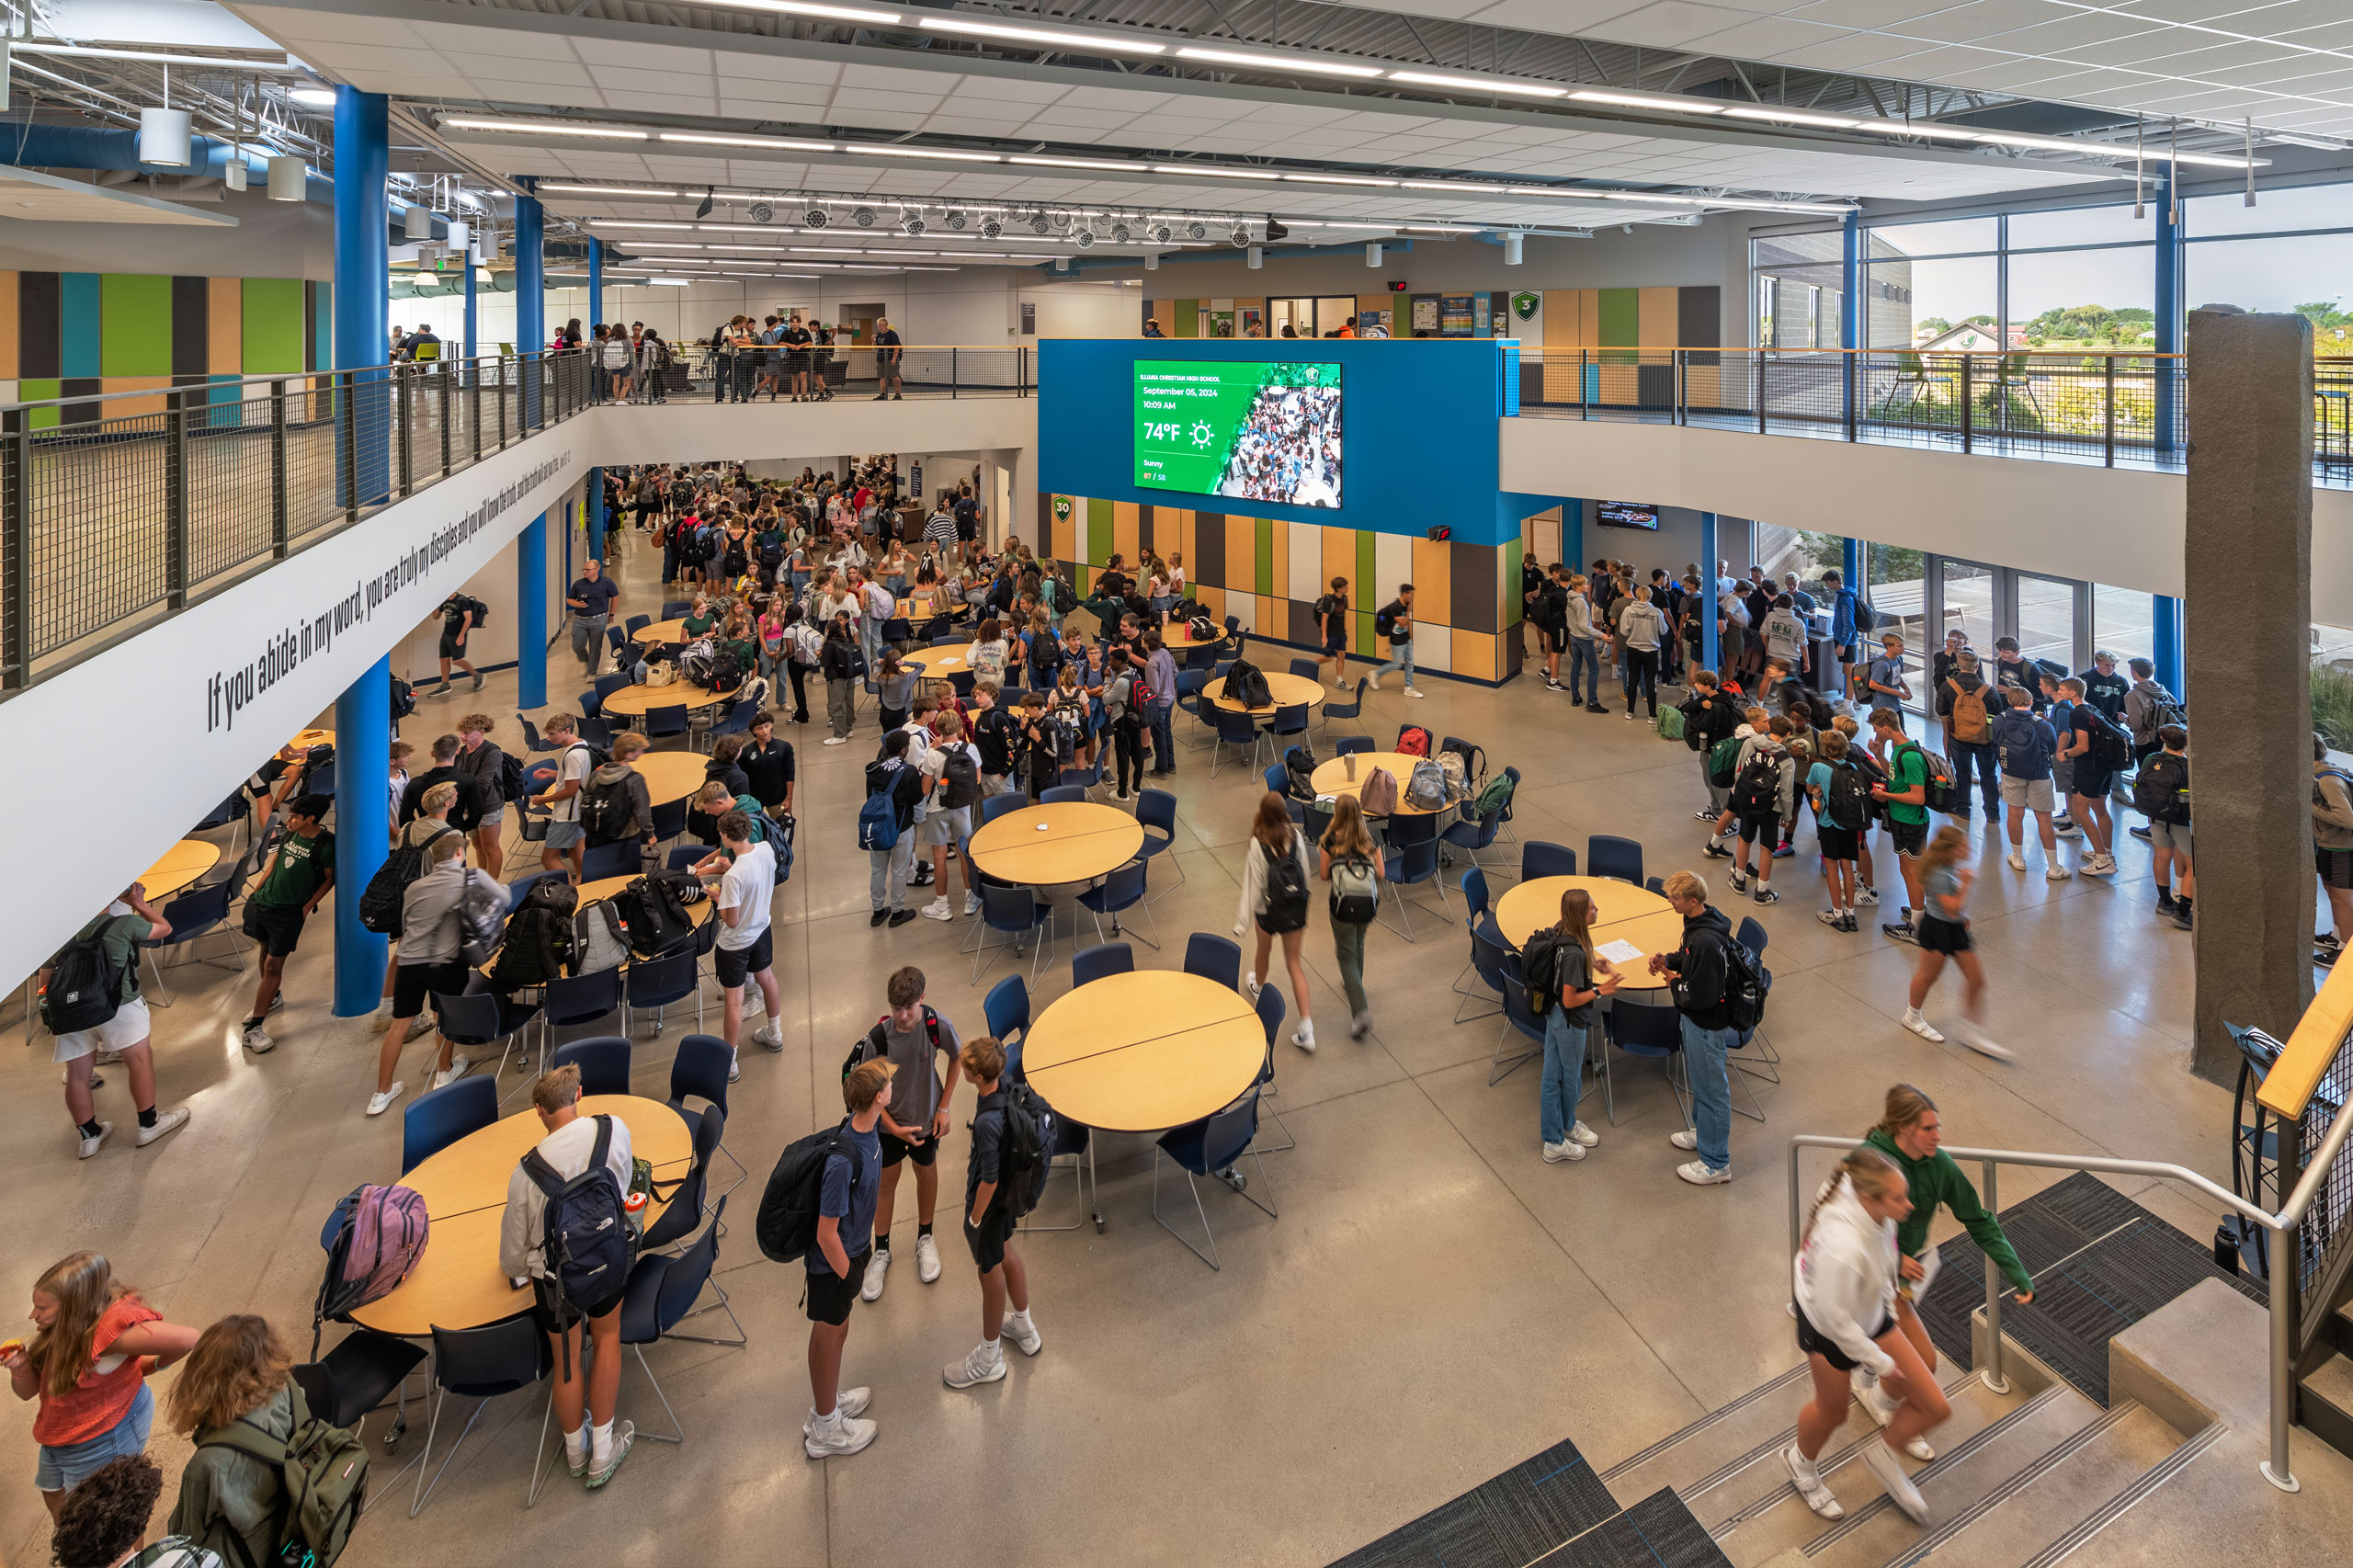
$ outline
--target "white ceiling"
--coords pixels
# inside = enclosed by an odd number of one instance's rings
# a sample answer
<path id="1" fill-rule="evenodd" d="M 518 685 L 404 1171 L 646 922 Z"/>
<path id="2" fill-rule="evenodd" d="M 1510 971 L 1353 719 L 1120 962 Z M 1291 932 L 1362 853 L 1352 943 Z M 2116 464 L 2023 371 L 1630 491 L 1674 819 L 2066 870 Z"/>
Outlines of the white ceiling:
<path id="1" fill-rule="evenodd" d="M 0 166 L 0 219 L 41 222 L 237 227 L 240 221 L 223 212 L 200 210 L 121 188 L 102 187 L 84 180 L 33 169 Z"/>
<path id="2" fill-rule="evenodd" d="M 2339 0 L 1348 0 L 1365 7 L 1821 71 L 1854 73 L 2133 111 L 2229 122 L 2251 118 L 2257 127 L 2353 136 L 2353 7 Z"/>

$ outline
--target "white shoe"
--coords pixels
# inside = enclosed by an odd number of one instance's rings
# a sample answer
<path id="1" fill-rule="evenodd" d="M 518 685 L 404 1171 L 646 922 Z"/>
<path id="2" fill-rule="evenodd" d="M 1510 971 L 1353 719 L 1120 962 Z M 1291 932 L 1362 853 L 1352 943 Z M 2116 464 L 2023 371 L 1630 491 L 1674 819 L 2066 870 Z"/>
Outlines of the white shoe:
<path id="1" fill-rule="evenodd" d="M 822 741 L 824 745 L 830 746 L 847 744 L 847 737 L 830 736 Z M 847 1451 L 857 1451 L 853 1449 Z"/>
<path id="2" fill-rule="evenodd" d="M 891 1264 L 891 1252 L 887 1249 L 876 1249 L 871 1255 L 863 1278 L 860 1293 L 861 1300 L 870 1303 L 880 1299 Z"/>
<path id="3" fill-rule="evenodd" d="M 1542 1159 L 1547 1163 L 1574 1162 L 1585 1158 L 1586 1151 L 1584 1146 L 1571 1140 L 1556 1143 L 1544 1143 L 1541 1147 Z"/>
<path id="4" fill-rule="evenodd" d="M 2006 856 L 2007 864 L 2013 870 L 2022 872 L 2029 869 L 2021 852 L 2013 851 Z"/>
<path id="5" fill-rule="evenodd" d="M 1581 1146 L 1588 1148 L 1597 1145 L 1598 1135 L 1586 1124 L 1579 1120 L 1574 1123 L 1569 1134 L 1569 1140 Z"/>
<path id="6" fill-rule="evenodd" d="M 633 1446 L 635 1432 L 633 1422 L 622 1421 L 616 1424 L 606 1464 L 588 1472 L 584 1483 L 588 1490 L 599 1489 L 608 1482 L 617 1471 Z"/>
<path id="7" fill-rule="evenodd" d="M 1806 1460 L 1795 1445 L 1783 1450 L 1782 1458 L 1795 1488 L 1811 1510 L 1825 1519 L 1836 1520 L 1844 1517 L 1843 1507 L 1820 1476 L 1812 1461 Z"/>
<path id="8" fill-rule="evenodd" d="M 1034 1357 L 1042 1349 L 1042 1336 L 1026 1312 L 1019 1313 L 1007 1312 L 1002 1321 L 1001 1335 L 1010 1340 L 1027 1355 Z"/>
<path id="9" fill-rule="evenodd" d="M 244 1028 L 242 1038 L 244 1048 L 257 1054 L 266 1054 L 274 1050 L 276 1042 L 259 1024 L 249 1024 Z"/>
<path id="10" fill-rule="evenodd" d="M 1904 1028 L 1932 1043 L 1943 1043 L 1945 1036 L 1927 1023 L 1923 1015 L 1916 1009 L 1907 1008 L 1902 1021 Z"/>
<path id="11" fill-rule="evenodd" d="M 847 1419 L 854 1419 L 862 1415 L 871 1403 L 871 1388 L 861 1386 L 847 1390 L 837 1390 L 836 1403 L 837 1414 Z M 804 1436 L 809 1428 L 809 1423 L 804 1423 Z"/>
<path id="12" fill-rule="evenodd" d="M 915 1246 L 917 1270 L 919 1281 L 926 1284 L 933 1283 L 939 1278 L 941 1267 L 936 1240 L 930 1234 L 920 1234 Z"/>
<path id="13" fill-rule="evenodd" d="M 99 1132 L 95 1136 L 81 1137 L 78 1142 L 78 1157 L 85 1160 L 95 1155 L 113 1129 L 112 1122 L 101 1121 Z"/>
<path id="14" fill-rule="evenodd" d="M 1711 1168 L 1702 1161 L 1694 1161 L 1677 1167 L 1676 1174 L 1685 1182 L 1697 1186 L 1726 1184 L 1733 1180 L 1729 1167 Z"/>
<path id="15" fill-rule="evenodd" d="M 1879 1481 L 1891 1499 L 1916 1523 L 1924 1526 L 1929 1523 L 1929 1514 L 1925 1501 L 1904 1469 L 1893 1449 L 1882 1440 L 1876 1442 L 1866 1441 L 1861 1451 L 1862 1460 Z"/>
<path id="16" fill-rule="evenodd" d="M 753 1041 L 771 1051 L 782 1051 L 783 1046 L 780 1026 L 772 1020 L 752 1035 Z"/>
<path id="17" fill-rule="evenodd" d="M 1368 677 L 1370 690 L 1377 691 L 1381 690 L 1381 681 L 1379 676 L 1375 675 Z"/>
<path id="18" fill-rule="evenodd" d="M 1001 1350 L 984 1342 L 957 1362 L 948 1364 L 943 1369 L 943 1381 L 950 1388 L 962 1389 L 1004 1380 L 1007 1370 Z"/>
<path id="19" fill-rule="evenodd" d="M 1245 974 L 1243 991 L 1255 1006 L 1261 990 L 1261 984 L 1255 971 L 1250 971 Z"/>
<path id="20" fill-rule="evenodd" d="M 1859 1366 L 1850 1372 L 1850 1385 L 1858 1402 L 1881 1427 L 1884 1427 L 1900 1407 L 1900 1403 L 1886 1393 L 1875 1375 Z"/>
<path id="21" fill-rule="evenodd" d="M 943 922 L 952 921 L 954 917 L 953 910 L 945 896 L 940 896 L 925 905 L 918 913 L 926 918 Z"/>
<path id="22" fill-rule="evenodd" d="M 1418 699 L 1423 698 L 1424 694 L 1416 688 L 1409 685 L 1404 689 L 1404 696 Z"/>
<path id="23" fill-rule="evenodd" d="M 159 1115 L 153 1126 L 139 1127 L 135 1134 L 135 1146 L 144 1147 L 162 1139 L 187 1123 L 191 1113 L 185 1106 Z"/>
<path id="24" fill-rule="evenodd" d="M 732 1055 L 728 1076 L 728 1082 L 733 1085 L 740 1080 L 740 1062 L 738 1059 Z"/>
<path id="25" fill-rule="evenodd" d="M 396 1082 L 391 1088 L 383 1092 L 371 1096 L 365 1113 L 370 1117 L 381 1116 L 404 1090 L 404 1083 Z"/>
<path id="26" fill-rule="evenodd" d="M 1993 1040 L 1977 1023 L 1964 1018 L 1956 1027 L 1956 1032 L 1963 1044 L 1970 1049 L 1995 1060 L 2010 1061 L 2015 1059 L 2015 1052 Z"/>
<path id="27" fill-rule="evenodd" d="M 2053 882 L 2060 882 L 2071 880 L 2072 874 L 2069 869 L 2061 865 L 2054 863 L 2048 867 L 2045 873 L 2046 881 Z"/>
<path id="28" fill-rule="evenodd" d="M 2118 868 L 2111 855 L 2102 854 L 2089 858 L 2078 867 L 2079 873 L 2086 876 L 2104 876 L 2113 874 Z"/>
<path id="29" fill-rule="evenodd" d="M 837 1402 L 837 1409 L 832 1415 L 813 1421 L 804 1434 L 804 1449 L 811 1458 L 846 1457 L 860 1452 L 873 1442 L 877 1432 L 876 1422 L 845 1416 Z"/>
<path id="30" fill-rule="evenodd" d="M 380 1009 L 373 1015 L 370 1027 L 371 1033 L 380 1034 L 383 1033 L 390 1028 L 392 1017 L 389 1009 Z"/>
<path id="31" fill-rule="evenodd" d="M 1349 1033 L 1352 1040 L 1361 1040 L 1371 1032 L 1372 1023 L 1369 1013 L 1356 1015 L 1352 1017 Z"/>
<path id="32" fill-rule="evenodd" d="M 452 1057 L 449 1068 L 436 1073 L 433 1082 L 433 1088 L 439 1089 L 463 1076 L 471 1064 L 470 1057 L 465 1052 L 455 1052 Z"/>
<path id="33" fill-rule="evenodd" d="M 1696 1152 L 1698 1145 L 1697 1132 L 1689 1128 L 1671 1133 L 1670 1142 L 1673 1147 L 1682 1150 Z"/>
<path id="34" fill-rule="evenodd" d="M 1291 1038 L 1291 1043 L 1305 1053 L 1313 1054 L 1316 1047 L 1312 1020 L 1302 1020 Z"/>
<path id="35" fill-rule="evenodd" d="M 968 892 L 964 900 L 963 914 L 969 917 L 978 915 L 982 910 L 982 902 L 976 894 Z"/>
<path id="36" fill-rule="evenodd" d="M 1876 906 L 1880 902 L 1875 889 L 1867 886 L 1858 887 L 1856 897 L 1856 906 Z"/>

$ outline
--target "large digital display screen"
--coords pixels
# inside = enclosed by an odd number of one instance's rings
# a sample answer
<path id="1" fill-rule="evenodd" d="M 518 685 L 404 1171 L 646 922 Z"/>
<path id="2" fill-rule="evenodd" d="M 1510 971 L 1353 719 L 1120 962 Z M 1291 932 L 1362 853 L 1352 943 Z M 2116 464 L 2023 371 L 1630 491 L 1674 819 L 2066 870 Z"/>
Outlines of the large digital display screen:
<path id="1" fill-rule="evenodd" d="M 1135 486 L 1313 507 L 1338 508 L 1342 494 L 1342 368 L 1336 363 L 1138 360 L 1134 365 Z"/>
<path id="2" fill-rule="evenodd" d="M 1603 500 L 1597 505 L 1597 520 L 1600 526 L 1654 530 L 1659 528 L 1659 514 L 1654 505 Z"/>

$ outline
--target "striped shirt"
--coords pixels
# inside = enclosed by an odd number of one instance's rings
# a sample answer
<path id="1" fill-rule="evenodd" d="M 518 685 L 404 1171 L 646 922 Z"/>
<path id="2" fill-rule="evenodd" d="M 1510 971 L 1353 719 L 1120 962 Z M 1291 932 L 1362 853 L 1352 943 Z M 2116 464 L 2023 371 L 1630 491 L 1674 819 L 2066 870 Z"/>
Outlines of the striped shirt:
<path id="1" fill-rule="evenodd" d="M 957 535 L 954 517 L 944 510 L 933 514 L 925 524 L 922 536 L 926 541 L 938 543 L 944 547 L 951 546 L 956 542 Z"/>

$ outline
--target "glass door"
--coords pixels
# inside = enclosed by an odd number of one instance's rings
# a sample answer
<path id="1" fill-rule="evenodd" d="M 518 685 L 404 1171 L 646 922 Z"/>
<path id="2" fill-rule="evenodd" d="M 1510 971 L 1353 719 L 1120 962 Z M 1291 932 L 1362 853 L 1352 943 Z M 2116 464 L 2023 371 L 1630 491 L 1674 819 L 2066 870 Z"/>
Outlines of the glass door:
<path id="1" fill-rule="evenodd" d="M 1318 298 L 1315 301 L 1318 336 L 1330 336 L 1337 333 L 1344 324 L 1353 322 L 1356 315 L 1356 301 L 1353 296 Z"/>
<path id="2" fill-rule="evenodd" d="M 1924 642 L 1929 636 L 1928 590 L 1935 580 L 1931 571 L 1935 559 L 1918 551 L 1873 543 L 1867 546 L 1868 602 L 1875 619 L 1872 640 L 1892 631 L 1904 639 L 1904 678 L 1916 696 L 1926 689 Z M 1870 656 L 1877 657 L 1877 648 L 1867 650 Z"/>
<path id="3" fill-rule="evenodd" d="M 2029 660 L 2046 660 L 2074 673 L 2089 666 L 2091 630 L 2091 585 L 2087 583 L 2012 572 L 2012 611 L 2009 634 L 2018 638 L 2022 654 Z"/>

